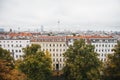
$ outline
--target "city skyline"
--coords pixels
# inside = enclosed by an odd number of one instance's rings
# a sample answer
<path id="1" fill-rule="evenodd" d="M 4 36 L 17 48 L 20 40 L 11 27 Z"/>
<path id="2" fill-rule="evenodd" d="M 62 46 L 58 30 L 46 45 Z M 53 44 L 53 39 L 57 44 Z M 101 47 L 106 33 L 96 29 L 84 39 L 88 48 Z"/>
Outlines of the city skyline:
<path id="1" fill-rule="evenodd" d="M 40 28 L 42 24 L 44 27 L 44 29 L 49 31 L 52 30 L 60 31 L 67 30 L 72 30 L 76 31 L 77 30 L 95 30 L 100 31 L 98 30 L 105 31 L 119 31 L 120 29 L 120 4 L 119 6 L 120 2 L 119 0 L 43 0 L 20 0 L 1 0 L 0 3 L 0 27 L 2 27 L 8 30 L 8 29 L 16 27 L 16 31 L 19 26 L 21 30 L 26 30 L 31 29 L 31 30 Z M 58 21 L 60 21 L 59 25 L 58 22 Z"/>

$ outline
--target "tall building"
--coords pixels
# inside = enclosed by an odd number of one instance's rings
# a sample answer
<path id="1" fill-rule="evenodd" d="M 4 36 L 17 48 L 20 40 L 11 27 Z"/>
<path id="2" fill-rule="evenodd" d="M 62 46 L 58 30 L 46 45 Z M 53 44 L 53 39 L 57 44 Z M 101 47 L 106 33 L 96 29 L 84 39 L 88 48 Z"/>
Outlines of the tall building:
<path id="1" fill-rule="evenodd" d="M 15 60 L 22 58 L 22 57 L 24 54 L 22 49 L 30 45 L 30 40 L 24 39 L 1 39 L 0 42 L 0 47 L 2 47 L 2 48 L 7 50 L 11 52 L 11 56 L 13 56 Z"/>

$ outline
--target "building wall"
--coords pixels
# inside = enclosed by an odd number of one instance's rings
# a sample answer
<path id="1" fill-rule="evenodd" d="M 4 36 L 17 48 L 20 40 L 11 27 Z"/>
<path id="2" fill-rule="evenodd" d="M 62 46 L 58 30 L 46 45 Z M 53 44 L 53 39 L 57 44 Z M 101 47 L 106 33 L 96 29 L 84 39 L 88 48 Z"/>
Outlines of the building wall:
<path id="1" fill-rule="evenodd" d="M 98 53 L 98 57 L 102 62 L 103 60 L 103 62 L 107 60 L 107 56 L 108 54 L 112 54 L 113 53 L 112 49 L 114 49 L 114 48 L 117 44 L 117 39 L 111 38 L 86 38 L 85 41 L 88 45 L 89 44 L 96 46 L 95 47 L 94 51 L 97 53 Z M 68 45 L 73 45 L 74 41 L 74 40 L 77 40 L 76 39 L 72 38 L 68 40 Z M 78 39 L 79 39 L 81 38 L 77 38 L 78 41 Z"/>
<path id="2" fill-rule="evenodd" d="M 45 52 L 47 49 L 49 51 L 52 59 L 52 63 L 53 69 L 54 70 L 58 69 L 56 68 L 58 64 L 59 66 L 59 70 L 60 70 L 64 67 L 65 63 L 64 65 L 65 58 L 64 60 L 63 54 L 67 49 L 67 47 L 66 42 L 32 42 L 32 44 L 39 44 L 41 46 L 41 50 Z"/>
<path id="3" fill-rule="evenodd" d="M 17 40 L 14 39 L 12 40 L 13 39 L 9 40 L 5 39 L 7 40 L 4 39 L 2 40 L 0 40 L 0 47 L 2 47 L 2 48 L 7 50 L 11 52 L 11 54 L 14 58 L 16 60 L 23 57 L 21 56 L 24 54 L 22 50 L 24 48 L 28 46 L 29 44 L 30 46 L 30 40 L 19 40 L 15 39 Z"/>
<path id="4" fill-rule="evenodd" d="M 103 62 L 107 60 L 107 56 L 108 54 L 112 54 L 113 52 L 112 48 L 113 50 L 117 44 L 117 40 L 112 38 L 110 39 L 104 39 L 100 38 L 102 39 L 91 39 L 96 41 L 92 42 L 94 41 L 91 41 L 91 44 L 95 46 L 95 50 L 94 48 L 95 52 L 97 52 L 99 56 L 98 58 L 102 61 L 103 61 Z"/>

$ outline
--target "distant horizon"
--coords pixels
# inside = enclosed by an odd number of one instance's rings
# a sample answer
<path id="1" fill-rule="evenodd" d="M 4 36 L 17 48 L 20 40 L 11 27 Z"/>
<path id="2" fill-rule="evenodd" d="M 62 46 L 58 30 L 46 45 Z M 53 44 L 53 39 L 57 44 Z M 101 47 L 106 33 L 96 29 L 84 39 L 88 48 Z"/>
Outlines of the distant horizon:
<path id="1" fill-rule="evenodd" d="M 0 27 L 4 27 L 7 31 L 8 30 L 11 28 L 18 30 L 17 28 L 20 27 L 20 30 L 26 30 L 30 29 L 31 30 L 40 29 L 41 25 L 45 26 L 44 27 L 44 30 L 51 31 L 62 31 L 67 30 L 71 31 L 84 30 L 104 31 L 120 31 L 120 0 L 0 0 Z"/>
<path id="2" fill-rule="evenodd" d="M 2 26 L 4 25 L 0 26 L 1 29 L 2 27 L 5 31 L 9 31 L 11 29 L 14 31 L 27 31 L 36 32 L 40 32 L 41 30 L 41 26 L 43 26 L 43 30 L 45 31 L 52 32 L 57 32 L 55 31 L 60 32 L 61 32 L 65 31 L 63 32 L 68 31 L 74 32 L 81 31 L 104 31 L 108 32 L 112 31 L 116 32 L 114 31 L 120 32 L 120 28 L 119 30 L 120 26 L 116 26 L 111 28 L 108 27 L 110 26 L 95 26 L 97 27 L 93 26 L 90 26 L 91 28 L 84 29 L 84 25 L 83 28 L 79 27 L 79 25 L 67 25 L 63 25 L 64 26 L 66 26 L 64 28 L 60 27 L 58 29 L 58 27 L 56 29 L 56 26 L 57 26 L 59 25 L 54 25 L 49 26 L 51 27 L 51 29 L 47 28 L 49 25 L 46 26 L 42 25 L 20 25 L 22 26 L 18 25 L 10 25 Z M 68 28 L 71 26 L 72 27 L 72 28 Z M 60 25 L 59 26 L 61 26 L 63 26 L 62 25 Z M 105 28 L 100 28 L 103 27 Z M 72 26 L 75 26 L 73 27 Z M 97 28 L 99 29 L 96 29 Z"/>

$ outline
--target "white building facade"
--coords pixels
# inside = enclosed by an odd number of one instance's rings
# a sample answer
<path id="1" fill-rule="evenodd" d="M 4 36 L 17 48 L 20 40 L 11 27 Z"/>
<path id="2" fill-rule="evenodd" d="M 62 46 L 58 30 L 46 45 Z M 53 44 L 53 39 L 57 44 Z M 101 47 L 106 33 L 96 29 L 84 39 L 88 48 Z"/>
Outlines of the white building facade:
<path id="1" fill-rule="evenodd" d="M 97 52 L 99 56 L 98 58 L 103 62 L 105 62 L 107 60 L 107 56 L 108 54 L 112 54 L 113 52 L 113 50 L 117 44 L 117 39 L 111 38 L 91 38 L 90 40 L 91 44 L 95 46 L 95 50 L 94 48 L 95 52 Z"/>
<path id="2" fill-rule="evenodd" d="M 24 54 L 22 49 L 30 45 L 30 40 L 22 39 L 1 39 L 0 42 L 0 47 L 2 47 L 2 48 L 7 50 L 11 52 L 11 56 L 13 56 L 15 60 L 22 58 L 22 57 Z"/>

